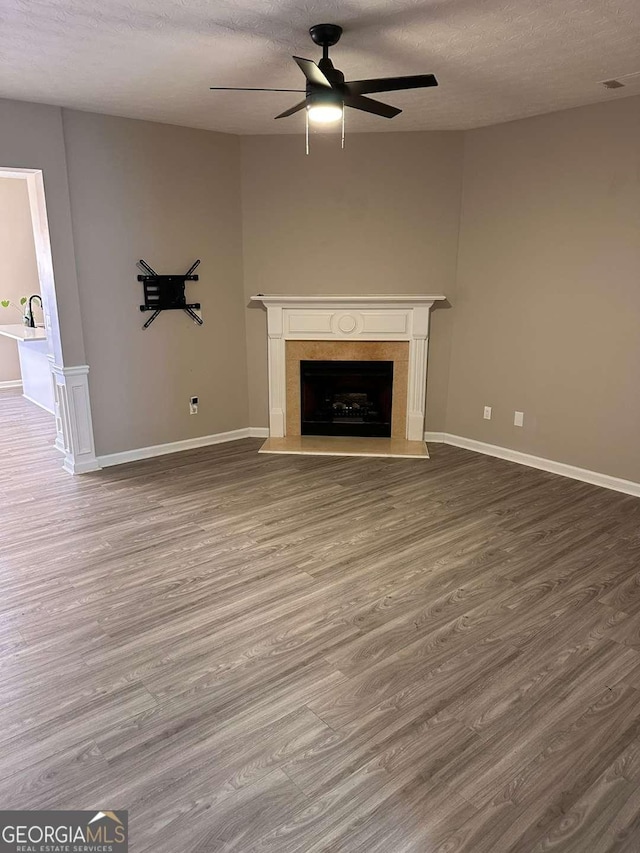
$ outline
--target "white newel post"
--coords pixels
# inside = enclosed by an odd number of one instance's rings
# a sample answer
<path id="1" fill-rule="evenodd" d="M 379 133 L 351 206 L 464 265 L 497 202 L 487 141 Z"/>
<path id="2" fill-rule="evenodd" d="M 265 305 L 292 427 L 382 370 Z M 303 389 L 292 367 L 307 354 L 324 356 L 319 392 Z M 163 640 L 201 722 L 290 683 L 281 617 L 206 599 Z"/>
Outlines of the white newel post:
<path id="1" fill-rule="evenodd" d="M 409 361 L 407 399 L 406 436 L 408 440 L 422 441 L 424 436 L 428 345 L 430 311 L 434 303 L 446 299 L 442 294 L 425 295 L 305 296 L 258 295 L 251 298 L 266 305 L 267 313 L 269 391 L 269 428 L 271 437 L 284 437 L 286 433 L 286 372 L 285 349 L 287 340 L 350 341 L 409 341 Z"/>
<path id="2" fill-rule="evenodd" d="M 82 473 L 99 470 L 100 466 L 95 455 L 88 383 L 89 366 L 83 365 L 63 368 L 52 363 L 51 367 L 54 383 L 55 398 L 56 448 L 64 454 L 63 469 L 72 474 Z"/>

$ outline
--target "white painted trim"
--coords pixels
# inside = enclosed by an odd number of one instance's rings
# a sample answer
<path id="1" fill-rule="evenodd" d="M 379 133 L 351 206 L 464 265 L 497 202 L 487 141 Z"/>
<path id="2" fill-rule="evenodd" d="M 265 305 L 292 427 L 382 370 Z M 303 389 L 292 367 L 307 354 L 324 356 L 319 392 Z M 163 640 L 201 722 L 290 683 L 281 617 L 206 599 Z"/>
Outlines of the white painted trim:
<path id="1" fill-rule="evenodd" d="M 428 338 L 424 336 L 413 335 L 409 343 L 409 358 L 406 419 L 406 440 L 420 441 L 423 437 L 425 420 Z M 422 309 L 426 311 L 428 324 L 428 309 Z M 416 325 L 414 317 L 414 330 Z"/>
<path id="2" fill-rule="evenodd" d="M 636 497 L 640 497 L 640 483 L 612 476 L 556 461 L 472 439 L 447 433 L 425 433 L 425 441 L 439 442 L 498 458 L 576 480 L 616 491 Z"/>
<path id="3" fill-rule="evenodd" d="M 95 454 L 88 386 L 87 365 L 63 367 L 64 362 L 55 283 L 43 174 L 42 170 L 25 168 L 2 168 L 0 176 L 26 181 L 27 186 L 46 334 L 47 348 L 54 380 L 54 411 L 57 435 L 54 446 L 66 456 L 62 468 L 70 473 L 81 473 L 99 469 Z M 77 300 L 77 280 L 73 284 L 76 302 Z"/>
<path id="4" fill-rule="evenodd" d="M 251 428 L 246 427 L 240 429 L 152 446 L 134 449 L 116 453 L 99 456 L 98 461 L 101 467 L 108 467 L 121 464 L 208 446 L 253 437 Z M 268 436 L 268 430 L 264 429 L 264 437 Z"/>
<path id="5" fill-rule="evenodd" d="M 62 368 L 65 377 L 84 376 L 88 374 L 89 370 L 89 365 L 75 365 Z"/>
<path id="6" fill-rule="evenodd" d="M 22 388 L 22 382 L 19 378 L 18 380 L 6 380 L 0 382 L 0 390 L 14 388 Z"/>
<path id="7" fill-rule="evenodd" d="M 640 498 L 640 483 L 614 477 L 596 472 L 479 441 L 443 432 L 424 432 L 424 442 L 443 443 L 549 472 L 555 474 L 634 496 Z M 265 427 L 248 427 L 227 432 L 100 456 L 97 460 L 101 468 L 207 446 L 248 438 L 269 438 L 269 429 Z"/>
<path id="8" fill-rule="evenodd" d="M 88 381 L 89 365 L 63 367 L 51 362 L 51 370 L 54 381 L 54 411 L 57 435 L 55 446 L 66 455 L 62 468 L 72 474 L 84 473 L 101 469 L 95 454 Z"/>
<path id="9" fill-rule="evenodd" d="M 374 306 L 379 305 L 386 307 L 396 305 L 403 307 L 408 306 L 430 305 L 434 302 L 445 300 L 447 296 L 439 294 L 371 294 L 367 295 L 321 294 L 312 295 L 258 294 L 250 297 L 251 301 L 261 302 L 266 306 L 289 307 L 328 306 L 342 306 L 346 304 Z"/>
<path id="10" fill-rule="evenodd" d="M 53 356 L 58 364 L 63 364 L 62 349 L 54 275 L 43 175 L 42 170 L 26 168 L 1 168 L 0 177 L 17 179 L 26 181 L 30 210 L 43 313 L 49 354 Z"/>
<path id="11" fill-rule="evenodd" d="M 73 475 L 89 473 L 101 470 L 101 467 L 97 460 L 79 460 L 71 459 L 67 456 L 63 461 L 62 468 L 68 473 Z"/>
<path id="12" fill-rule="evenodd" d="M 351 296 L 318 295 L 312 296 L 257 295 L 250 298 L 265 305 L 267 316 L 269 411 L 269 435 L 274 438 L 286 436 L 286 341 L 409 341 L 409 356 L 405 439 L 421 442 L 424 430 L 430 310 L 435 302 L 446 298 L 443 294 L 419 295 L 373 295 Z"/>

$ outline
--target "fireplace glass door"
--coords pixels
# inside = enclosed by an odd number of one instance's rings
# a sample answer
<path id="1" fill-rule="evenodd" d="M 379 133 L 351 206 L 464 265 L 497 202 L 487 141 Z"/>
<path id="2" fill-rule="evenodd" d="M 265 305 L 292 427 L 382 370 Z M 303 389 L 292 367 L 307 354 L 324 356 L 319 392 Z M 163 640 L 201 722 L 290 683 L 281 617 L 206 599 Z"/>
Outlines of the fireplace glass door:
<path id="1" fill-rule="evenodd" d="M 314 361 L 300 361 L 301 387 L 301 435 L 364 436 L 391 437 L 393 361 Z"/>

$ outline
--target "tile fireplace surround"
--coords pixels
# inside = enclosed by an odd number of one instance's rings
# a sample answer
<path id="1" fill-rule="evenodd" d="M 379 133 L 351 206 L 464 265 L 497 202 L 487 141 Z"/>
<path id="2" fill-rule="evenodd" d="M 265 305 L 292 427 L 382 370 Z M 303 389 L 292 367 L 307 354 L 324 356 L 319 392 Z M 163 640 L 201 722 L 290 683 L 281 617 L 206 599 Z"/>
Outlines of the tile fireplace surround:
<path id="1" fill-rule="evenodd" d="M 435 302 L 446 299 L 440 294 L 393 296 L 389 295 L 343 296 L 292 296 L 259 294 L 251 297 L 252 301 L 264 303 L 267 313 L 269 395 L 269 437 L 300 436 L 300 394 L 299 363 L 301 359 L 377 360 L 386 359 L 394 361 L 392 437 L 423 442 L 424 431 L 429 325 L 430 310 Z"/>

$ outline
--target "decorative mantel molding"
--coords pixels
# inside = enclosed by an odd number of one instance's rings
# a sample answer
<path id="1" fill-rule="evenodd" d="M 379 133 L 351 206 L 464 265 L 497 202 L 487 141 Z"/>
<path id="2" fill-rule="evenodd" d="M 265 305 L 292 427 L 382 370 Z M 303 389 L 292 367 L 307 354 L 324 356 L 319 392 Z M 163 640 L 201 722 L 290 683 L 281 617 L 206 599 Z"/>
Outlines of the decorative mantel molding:
<path id="1" fill-rule="evenodd" d="M 265 295 L 259 294 L 250 299 L 264 304 L 267 310 L 268 356 L 269 366 L 269 421 L 271 437 L 284 437 L 286 427 L 285 340 L 308 340 L 409 341 L 409 373 L 407 401 L 407 440 L 423 440 L 426 390 L 427 358 L 430 310 L 434 303 L 446 299 L 443 294 L 410 295 L 312 296 Z"/>

